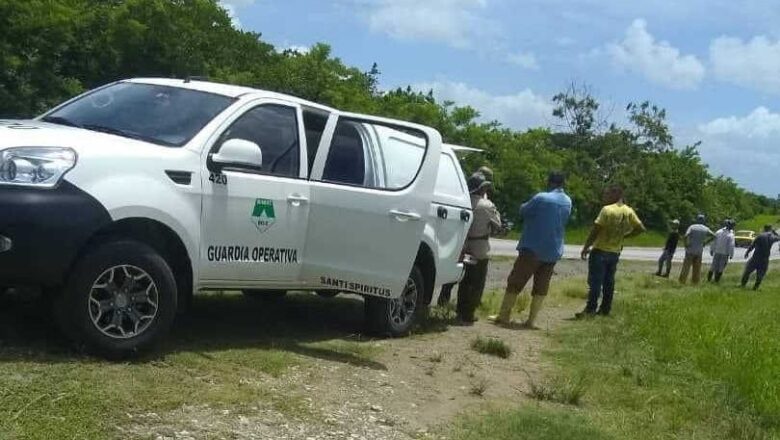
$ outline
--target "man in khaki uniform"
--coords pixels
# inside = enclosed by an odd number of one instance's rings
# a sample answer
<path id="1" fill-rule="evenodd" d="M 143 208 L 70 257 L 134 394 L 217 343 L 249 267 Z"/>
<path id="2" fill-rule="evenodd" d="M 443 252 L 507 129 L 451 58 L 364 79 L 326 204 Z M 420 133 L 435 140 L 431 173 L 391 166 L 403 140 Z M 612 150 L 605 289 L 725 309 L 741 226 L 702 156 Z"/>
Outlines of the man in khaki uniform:
<path id="1" fill-rule="evenodd" d="M 468 179 L 468 185 L 470 192 L 473 211 L 473 222 L 469 230 L 464 247 L 464 253 L 470 255 L 477 261 L 473 264 L 467 264 L 464 277 L 460 284 L 458 292 L 457 311 L 458 320 L 462 323 L 467 325 L 476 321 L 474 314 L 481 301 L 486 279 L 489 260 L 489 239 L 491 235 L 501 230 L 500 216 L 494 204 L 485 196 L 492 186 L 491 182 L 487 181 L 484 175 L 480 173 L 476 173 Z"/>
<path id="2" fill-rule="evenodd" d="M 484 196 L 484 197 L 489 199 L 492 198 L 494 188 L 492 184 L 494 174 L 491 168 L 482 165 L 473 175 L 480 174 L 491 184 Z M 444 306 L 450 302 L 452 290 L 455 285 L 454 283 L 442 286 L 437 303 L 440 306 Z"/>

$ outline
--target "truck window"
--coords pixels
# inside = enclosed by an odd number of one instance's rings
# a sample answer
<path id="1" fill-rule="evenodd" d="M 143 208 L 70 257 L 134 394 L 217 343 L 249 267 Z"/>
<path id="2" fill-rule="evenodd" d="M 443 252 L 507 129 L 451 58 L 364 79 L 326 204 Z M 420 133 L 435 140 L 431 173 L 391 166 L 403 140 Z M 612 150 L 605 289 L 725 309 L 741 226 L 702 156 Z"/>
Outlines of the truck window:
<path id="1" fill-rule="evenodd" d="M 380 189 L 397 190 L 403 189 L 413 182 L 422 165 L 427 147 L 427 137 L 422 133 L 415 130 L 351 119 L 342 119 L 337 125 L 325 165 L 322 181 L 342 183 Z"/>
<path id="2" fill-rule="evenodd" d="M 298 128 L 295 108 L 276 104 L 268 104 L 255 107 L 242 115 L 221 135 L 219 145 L 230 139 L 241 139 L 253 142 L 259 146 L 263 155 L 263 162 L 260 173 L 286 177 L 298 177 L 300 164 Z"/>
<path id="3" fill-rule="evenodd" d="M 451 156 L 446 154 L 442 154 L 439 164 L 439 168 L 435 190 L 436 194 L 450 197 L 461 198 L 465 192 L 462 182 L 457 170 L 457 166 Z"/>
<path id="4" fill-rule="evenodd" d="M 307 146 L 307 150 L 309 169 L 309 175 L 310 177 L 313 165 L 328 118 L 327 114 L 320 113 L 304 110 L 303 113 L 303 117 Z"/>
<path id="5" fill-rule="evenodd" d="M 365 151 L 364 144 L 357 125 L 349 122 L 343 121 L 337 125 L 328 154 L 323 174 L 322 180 L 327 182 L 340 183 L 351 185 L 364 186 L 366 178 Z"/>

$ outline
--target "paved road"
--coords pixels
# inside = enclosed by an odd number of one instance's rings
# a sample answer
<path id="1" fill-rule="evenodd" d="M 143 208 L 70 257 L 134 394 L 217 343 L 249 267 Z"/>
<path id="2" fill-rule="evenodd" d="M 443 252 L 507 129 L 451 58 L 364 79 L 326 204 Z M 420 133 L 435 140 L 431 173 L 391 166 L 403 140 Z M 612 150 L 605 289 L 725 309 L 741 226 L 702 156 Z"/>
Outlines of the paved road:
<path id="1" fill-rule="evenodd" d="M 661 248 L 633 247 L 625 247 L 622 253 L 621 258 L 629 260 L 644 261 L 657 261 L 661 253 Z M 513 240 L 491 239 L 491 254 L 496 255 L 515 256 L 517 253 L 516 248 L 517 242 Z M 564 258 L 580 258 L 581 245 L 565 245 Z M 744 262 L 744 249 L 738 248 L 735 252 L 734 262 Z M 681 262 L 684 256 L 684 251 L 680 247 L 674 257 L 674 261 Z M 777 250 L 777 245 L 772 252 L 772 260 L 780 259 L 780 255 Z M 711 257 L 706 249 L 703 262 L 711 262 Z"/>

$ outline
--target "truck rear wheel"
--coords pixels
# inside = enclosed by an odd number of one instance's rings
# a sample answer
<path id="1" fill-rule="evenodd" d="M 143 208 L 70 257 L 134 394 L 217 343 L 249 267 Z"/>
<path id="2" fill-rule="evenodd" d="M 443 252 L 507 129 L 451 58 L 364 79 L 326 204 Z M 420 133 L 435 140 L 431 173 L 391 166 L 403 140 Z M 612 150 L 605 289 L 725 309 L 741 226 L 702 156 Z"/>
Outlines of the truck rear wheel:
<path id="1" fill-rule="evenodd" d="M 365 297 L 365 314 L 368 330 L 374 333 L 393 337 L 404 336 L 408 334 L 415 323 L 425 310 L 424 301 L 425 290 L 423 274 L 416 264 L 412 269 L 401 296 L 395 299 L 372 297 Z"/>
<path id="2" fill-rule="evenodd" d="M 55 316 L 62 330 L 76 343 L 91 352 L 113 359 L 127 357 L 149 349 L 163 339 L 173 324 L 177 307 L 177 290 L 174 276 L 167 262 L 152 248 L 140 242 L 122 240 L 104 243 L 91 249 L 77 262 L 63 291 L 55 300 Z"/>

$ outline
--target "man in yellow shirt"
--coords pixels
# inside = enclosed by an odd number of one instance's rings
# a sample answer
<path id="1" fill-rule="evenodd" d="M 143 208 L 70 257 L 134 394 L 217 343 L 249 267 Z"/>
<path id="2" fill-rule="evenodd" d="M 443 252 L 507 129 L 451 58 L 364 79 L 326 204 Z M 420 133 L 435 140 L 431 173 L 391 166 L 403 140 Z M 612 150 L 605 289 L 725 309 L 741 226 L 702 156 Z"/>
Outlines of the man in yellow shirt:
<path id="1" fill-rule="evenodd" d="M 580 255 L 583 260 L 588 259 L 588 274 L 589 294 L 587 303 L 584 311 L 576 315 L 577 319 L 597 314 L 598 298 L 602 296 L 601 306 L 598 310 L 598 314 L 606 316 L 610 315 L 615 285 L 615 275 L 621 251 L 625 239 L 641 234 L 646 229 L 633 209 L 623 202 L 623 189 L 619 186 L 613 185 L 606 189 L 603 195 L 604 206 L 597 217 Z"/>

